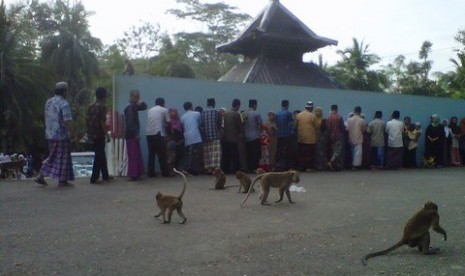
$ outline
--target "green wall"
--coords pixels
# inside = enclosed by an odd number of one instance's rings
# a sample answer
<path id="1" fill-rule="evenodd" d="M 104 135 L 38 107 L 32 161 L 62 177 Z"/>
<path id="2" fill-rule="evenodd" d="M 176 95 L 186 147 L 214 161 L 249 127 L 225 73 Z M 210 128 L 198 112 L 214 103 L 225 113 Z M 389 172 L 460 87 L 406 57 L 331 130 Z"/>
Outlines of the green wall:
<path id="1" fill-rule="evenodd" d="M 232 83 L 186 79 L 168 78 L 139 75 L 135 76 L 117 75 L 114 78 L 114 109 L 121 115 L 128 102 L 130 90 L 136 89 L 140 90 L 142 100 L 146 102 L 149 108 L 154 106 L 155 97 L 164 97 L 167 109 L 173 107 L 178 109 L 180 116 L 184 113 L 182 106 L 185 101 L 191 101 L 194 106 L 206 107 L 206 98 L 215 97 L 217 109 L 223 107 L 229 108 L 233 99 L 237 98 L 241 100 L 241 110 L 247 109 L 249 99 L 258 99 L 258 109 L 265 121 L 267 111 L 279 112 L 281 100 L 287 98 L 290 102 L 290 110 L 303 109 L 306 101 L 312 100 L 316 106 L 322 106 L 326 118 L 331 104 L 339 104 L 339 113 L 345 117 L 356 105 L 360 105 L 368 121 L 372 120 L 375 112 L 380 109 L 383 113 L 383 120 L 388 121 L 393 110 L 399 110 L 402 118 L 409 115 L 413 122 L 421 121 L 423 132 L 429 123 L 430 114 L 438 114 L 443 118 L 449 119 L 453 116 L 460 118 L 465 117 L 465 101 L 443 98 L 438 98 L 370 92 L 287 86 L 280 86 L 257 84 Z M 147 157 L 147 147 L 145 137 L 146 111 L 140 112 L 141 132 L 141 144 L 145 161 Z M 423 155 L 424 147 L 424 134 L 420 139 L 420 145 L 417 153 L 419 158 Z"/>

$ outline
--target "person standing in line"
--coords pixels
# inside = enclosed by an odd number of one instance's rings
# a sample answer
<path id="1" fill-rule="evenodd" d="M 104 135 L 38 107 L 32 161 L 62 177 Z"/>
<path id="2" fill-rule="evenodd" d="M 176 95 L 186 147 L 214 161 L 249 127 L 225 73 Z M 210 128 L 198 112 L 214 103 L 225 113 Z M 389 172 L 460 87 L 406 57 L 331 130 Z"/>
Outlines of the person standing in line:
<path id="1" fill-rule="evenodd" d="M 285 171 L 291 168 L 294 162 L 293 159 L 294 158 L 293 149 L 292 144 L 293 146 L 292 126 L 294 122 L 292 113 L 288 110 L 289 106 L 289 100 L 282 100 L 281 105 L 282 110 L 276 113 L 277 139 L 276 167 L 276 171 Z"/>
<path id="2" fill-rule="evenodd" d="M 408 152 L 409 138 L 408 133 L 409 129 L 414 129 L 414 126 L 411 120 L 411 117 L 409 116 L 405 116 L 403 120 L 404 122 L 404 129 L 402 133 L 403 145 L 403 157 L 402 166 L 407 168 L 409 165 L 407 162 L 409 161 Z"/>
<path id="3" fill-rule="evenodd" d="M 185 111 L 185 112 L 181 117 L 181 123 L 183 127 L 185 144 L 186 150 L 186 159 L 185 172 L 194 175 L 198 175 L 200 171 L 200 162 L 202 146 L 202 139 L 200 131 L 201 119 L 201 114 L 198 112 L 193 110 L 193 106 L 191 102 L 185 102 L 183 106 Z"/>
<path id="4" fill-rule="evenodd" d="M 165 108 L 165 99 L 160 97 L 155 99 L 155 106 L 149 109 L 147 113 L 146 135 L 148 150 L 148 177 L 156 177 L 157 175 L 155 171 L 155 158 L 158 157 L 159 164 L 162 176 L 166 177 L 173 176 L 175 173 L 168 171 L 167 152 L 167 146 L 166 137 L 169 130 L 167 130 L 171 119 L 167 108 Z"/>
<path id="5" fill-rule="evenodd" d="M 243 139 L 244 133 L 242 120 L 239 111 L 241 103 L 239 99 L 233 99 L 232 106 L 231 110 L 225 112 L 223 117 L 224 123 L 223 129 L 224 131 L 224 135 L 222 145 L 222 163 L 221 167 L 224 172 L 228 174 L 234 173 L 240 169 L 239 156 L 239 145 L 240 139 Z"/>
<path id="6" fill-rule="evenodd" d="M 256 112 L 257 106 L 257 100 L 251 99 L 249 102 L 249 109 L 247 112 L 247 118 L 244 124 L 244 132 L 246 141 L 246 145 L 247 167 L 248 172 L 253 173 L 258 167 L 261 156 L 260 134 L 263 128 L 263 122 L 260 113 Z"/>
<path id="7" fill-rule="evenodd" d="M 176 108 L 170 108 L 169 110 L 170 122 L 168 123 L 166 140 L 167 146 L 167 159 L 168 171 L 174 175 L 173 168 L 181 170 L 179 166 L 181 161 L 184 154 L 184 136 L 180 119 Z"/>
<path id="8" fill-rule="evenodd" d="M 74 185 L 68 182 L 74 180 L 74 174 L 71 155 L 70 126 L 73 119 L 69 102 L 65 99 L 68 91 L 68 84 L 65 82 L 58 82 L 55 86 L 55 95 L 47 100 L 45 107 L 45 135 L 49 145 L 49 155 L 43 162 L 38 177 L 34 180 L 39 184 L 46 186 L 45 177 L 50 177 L 58 180 L 58 187 L 69 187 Z"/>
<path id="9" fill-rule="evenodd" d="M 352 171 L 360 168 L 362 164 L 363 146 L 363 133 L 365 129 L 366 124 L 364 119 L 360 117 L 361 111 L 361 107 L 357 105 L 354 109 L 354 115 L 348 119 L 347 126 L 348 133 L 349 137 L 349 142 L 351 147 L 352 157 Z"/>
<path id="10" fill-rule="evenodd" d="M 96 101 L 88 107 L 86 120 L 87 124 L 87 134 L 90 140 L 91 139 L 94 152 L 95 153 L 94 158 L 92 174 L 90 178 L 90 183 L 95 184 L 98 182 L 101 172 L 103 181 L 107 181 L 111 179 L 108 172 L 105 150 L 105 144 L 111 140 L 107 132 L 106 121 L 107 110 L 105 101 L 107 93 L 106 89 L 102 87 L 98 87 L 95 92 L 96 96 Z"/>
<path id="11" fill-rule="evenodd" d="M 461 164 L 460 158 L 459 143 L 460 133 L 460 129 L 457 124 L 458 123 L 458 119 L 456 116 L 452 116 L 454 117 L 451 117 L 449 126 L 451 130 L 451 135 L 452 139 L 451 146 L 451 165 L 456 166 L 460 166 Z"/>
<path id="12" fill-rule="evenodd" d="M 215 168 L 219 168 L 221 165 L 221 158 L 222 152 L 221 145 L 220 134 L 222 119 L 218 110 L 214 109 L 216 104 L 214 98 L 208 98 L 207 101 L 207 108 L 202 112 L 201 117 L 201 127 L 203 134 L 204 139 L 203 143 L 204 163 L 204 168 L 209 174 L 213 174 Z"/>
<path id="13" fill-rule="evenodd" d="M 451 158 L 451 153 L 452 135 L 451 130 L 447 119 L 444 119 L 442 125 L 443 125 L 444 133 L 444 138 L 442 148 L 442 162 L 443 166 L 449 166 Z"/>
<path id="14" fill-rule="evenodd" d="M 460 127 L 459 125 L 460 130 L 459 147 L 460 156 L 461 164 L 464 165 L 465 165 L 465 117 L 462 117 L 460 121 Z"/>
<path id="15" fill-rule="evenodd" d="M 374 118 L 368 125 L 367 132 L 371 137 L 371 168 L 374 170 L 378 169 L 382 169 L 384 166 L 385 139 L 385 123 L 382 119 L 382 111 L 376 111 Z"/>
<path id="16" fill-rule="evenodd" d="M 128 160 L 128 168 L 127 175 L 130 181 L 134 181 L 138 180 L 142 176 L 144 172 L 144 168 L 143 161 L 140 144 L 140 131 L 139 112 L 147 109 L 147 106 L 145 102 L 140 102 L 140 94 L 139 90 L 135 89 L 135 90 L 130 91 L 130 99 L 129 103 L 124 110 L 125 122 L 125 135 L 127 152 Z"/>
<path id="17" fill-rule="evenodd" d="M 418 145 L 418 141 L 422 133 L 421 128 L 421 123 L 417 122 L 416 121 L 415 125 L 411 124 L 410 129 L 408 129 L 408 137 L 409 135 L 408 144 L 408 148 L 407 157 L 408 159 L 406 163 L 408 168 L 416 168 L 417 166 L 417 160 L 416 153 Z"/>
<path id="18" fill-rule="evenodd" d="M 345 129 L 344 122 L 343 118 L 338 114 L 338 106 L 334 104 L 331 107 L 331 111 L 326 121 L 329 135 L 329 142 L 331 150 L 331 157 L 327 164 L 330 170 L 334 171 L 335 170 L 340 170 L 343 166 L 341 157 L 342 155 L 342 150 L 344 133 Z"/>
<path id="19" fill-rule="evenodd" d="M 386 123 L 385 131 L 388 137 L 386 159 L 386 169 L 398 169 L 402 167 L 403 161 L 403 139 L 404 123 L 399 120 L 400 116 L 400 112 L 396 110 L 392 112 L 391 120 Z"/>
<path id="20" fill-rule="evenodd" d="M 442 167 L 442 149 L 444 138 L 444 129 L 440 122 L 440 117 L 436 114 L 431 115 L 431 121 L 425 132 L 425 159 L 434 161 L 435 168 Z"/>
<path id="21" fill-rule="evenodd" d="M 268 155 L 270 171 L 275 171 L 276 158 L 277 146 L 277 140 L 276 134 L 277 132 L 276 121 L 275 119 L 276 117 L 275 113 L 270 111 L 267 115 L 268 115 L 268 120 L 265 124 L 265 129 L 270 141 L 269 140 L 268 151 Z"/>
<path id="22" fill-rule="evenodd" d="M 298 146 L 297 163 L 297 167 L 300 171 L 313 170 L 316 150 L 317 132 L 317 124 L 315 115 L 312 113 L 313 109 L 313 102 L 308 101 L 305 106 L 304 110 L 296 116 L 297 127 L 298 135 Z"/>

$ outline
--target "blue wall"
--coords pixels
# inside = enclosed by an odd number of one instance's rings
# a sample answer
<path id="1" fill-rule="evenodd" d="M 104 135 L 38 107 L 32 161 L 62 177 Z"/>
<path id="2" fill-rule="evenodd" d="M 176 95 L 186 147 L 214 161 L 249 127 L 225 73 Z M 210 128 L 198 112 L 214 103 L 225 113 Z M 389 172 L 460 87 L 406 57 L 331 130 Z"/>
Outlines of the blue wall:
<path id="1" fill-rule="evenodd" d="M 184 112 L 182 106 L 185 101 L 191 101 L 194 106 L 206 107 L 206 98 L 215 97 L 217 108 L 225 107 L 230 109 L 232 100 L 236 98 L 241 100 L 241 110 L 247 110 L 249 99 L 258 99 L 258 109 L 265 121 L 267 111 L 279 112 L 282 99 L 288 99 L 290 103 L 290 110 L 303 109 L 306 101 L 312 100 L 316 106 L 322 106 L 326 118 L 331 104 L 338 104 L 340 114 L 346 117 L 348 113 L 353 111 L 354 106 L 360 105 L 367 121 L 371 121 L 376 110 L 383 110 L 383 120 L 388 121 L 393 110 L 399 110 L 402 118 L 409 115 L 413 122 L 422 122 L 423 133 L 429 122 L 430 115 L 438 114 L 443 118 L 449 119 L 453 116 L 460 118 L 465 117 L 465 100 L 460 100 L 381 93 L 288 86 L 275 86 L 271 85 L 232 83 L 186 79 L 168 78 L 139 75 L 135 76 L 118 75 L 114 76 L 114 107 L 121 115 L 129 99 L 129 90 L 138 89 L 141 94 L 141 100 L 145 101 L 150 109 L 154 104 L 156 97 L 164 97 L 167 108 L 175 107 L 181 116 Z M 140 112 L 141 132 L 141 143 L 144 159 L 147 160 L 147 147 L 145 137 L 146 111 Z M 421 136 L 418 152 L 418 158 L 424 154 L 424 135 Z"/>

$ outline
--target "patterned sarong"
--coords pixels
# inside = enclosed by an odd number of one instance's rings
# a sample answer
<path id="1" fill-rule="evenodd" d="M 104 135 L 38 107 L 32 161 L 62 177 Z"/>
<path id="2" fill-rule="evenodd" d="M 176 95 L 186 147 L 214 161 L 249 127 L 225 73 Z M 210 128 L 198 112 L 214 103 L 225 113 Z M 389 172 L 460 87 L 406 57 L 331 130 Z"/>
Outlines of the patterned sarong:
<path id="1" fill-rule="evenodd" d="M 205 169 L 220 167 L 221 163 L 221 154 L 222 156 L 221 145 L 220 140 L 212 140 L 214 141 L 204 142 L 203 145 L 204 165 Z"/>
<path id="2" fill-rule="evenodd" d="M 70 142 L 69 138 L 64 140 L 48 140 L 49 144 L 49 156 L 43 162 L 40 174 L 46 177 L 48 177 L 62 181 L 74 180 L 74 173 L 73 169 L 71 155 Z"/>

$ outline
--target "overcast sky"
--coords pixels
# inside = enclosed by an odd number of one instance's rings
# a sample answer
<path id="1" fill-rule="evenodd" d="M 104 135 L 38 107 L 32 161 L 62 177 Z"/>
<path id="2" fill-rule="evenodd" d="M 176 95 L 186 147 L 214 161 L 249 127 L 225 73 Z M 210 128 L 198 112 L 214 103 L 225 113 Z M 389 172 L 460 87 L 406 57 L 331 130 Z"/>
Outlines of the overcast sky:
<path id="1" fill-rule="evenodd" d="M 419 50 L 424 40 L 428 40 L 433 43 L 433 51 L 429 56 L 434 60 L 433 71 L 446 71 L 455 69 L 453 65 L 448 59 L 457 57 L 452 50 L 459 46 L 453 39 L 459 30 L 465 30 L 465 0 L 311 0 L 280 0 L 282 4 L 293 13 L 318 35 L 339 41 L 338 46 L 326 47 L 314 53 L 307 55 L 306 59 L 317 61 L 318 54 L 322 53 L 325 61 L 332 65 L 338 57 L 335 53 L 338 49 L 343 49 L 352 46 L 352 37 L 369 45 L 370 51 L 381 57 L 383 65 L 389 63 L 397 56 L 403 54 L 409 60 L 417 60 Z M 123 36 L 123 32 L 142 20 L 160 24 L 161 28 L 169 33 L 186 30 L 200 30 L 200 26 L 190 22 L 175 20 L 172 16 L 165 13 L 167 9 L 180 8 L 175 0 L 135 0 L 125 1 L 103 0 L 81 0 L 87 10 L 96 13 L 89 18 L 92 35 L 99 38 L 106 44 L 110 44 Z M 224 2 L 254 17 L 268 4 L 270 0 L 201 0 L 202 3 Z M 6 0 L 7 5 L 18 0 Z"/>

